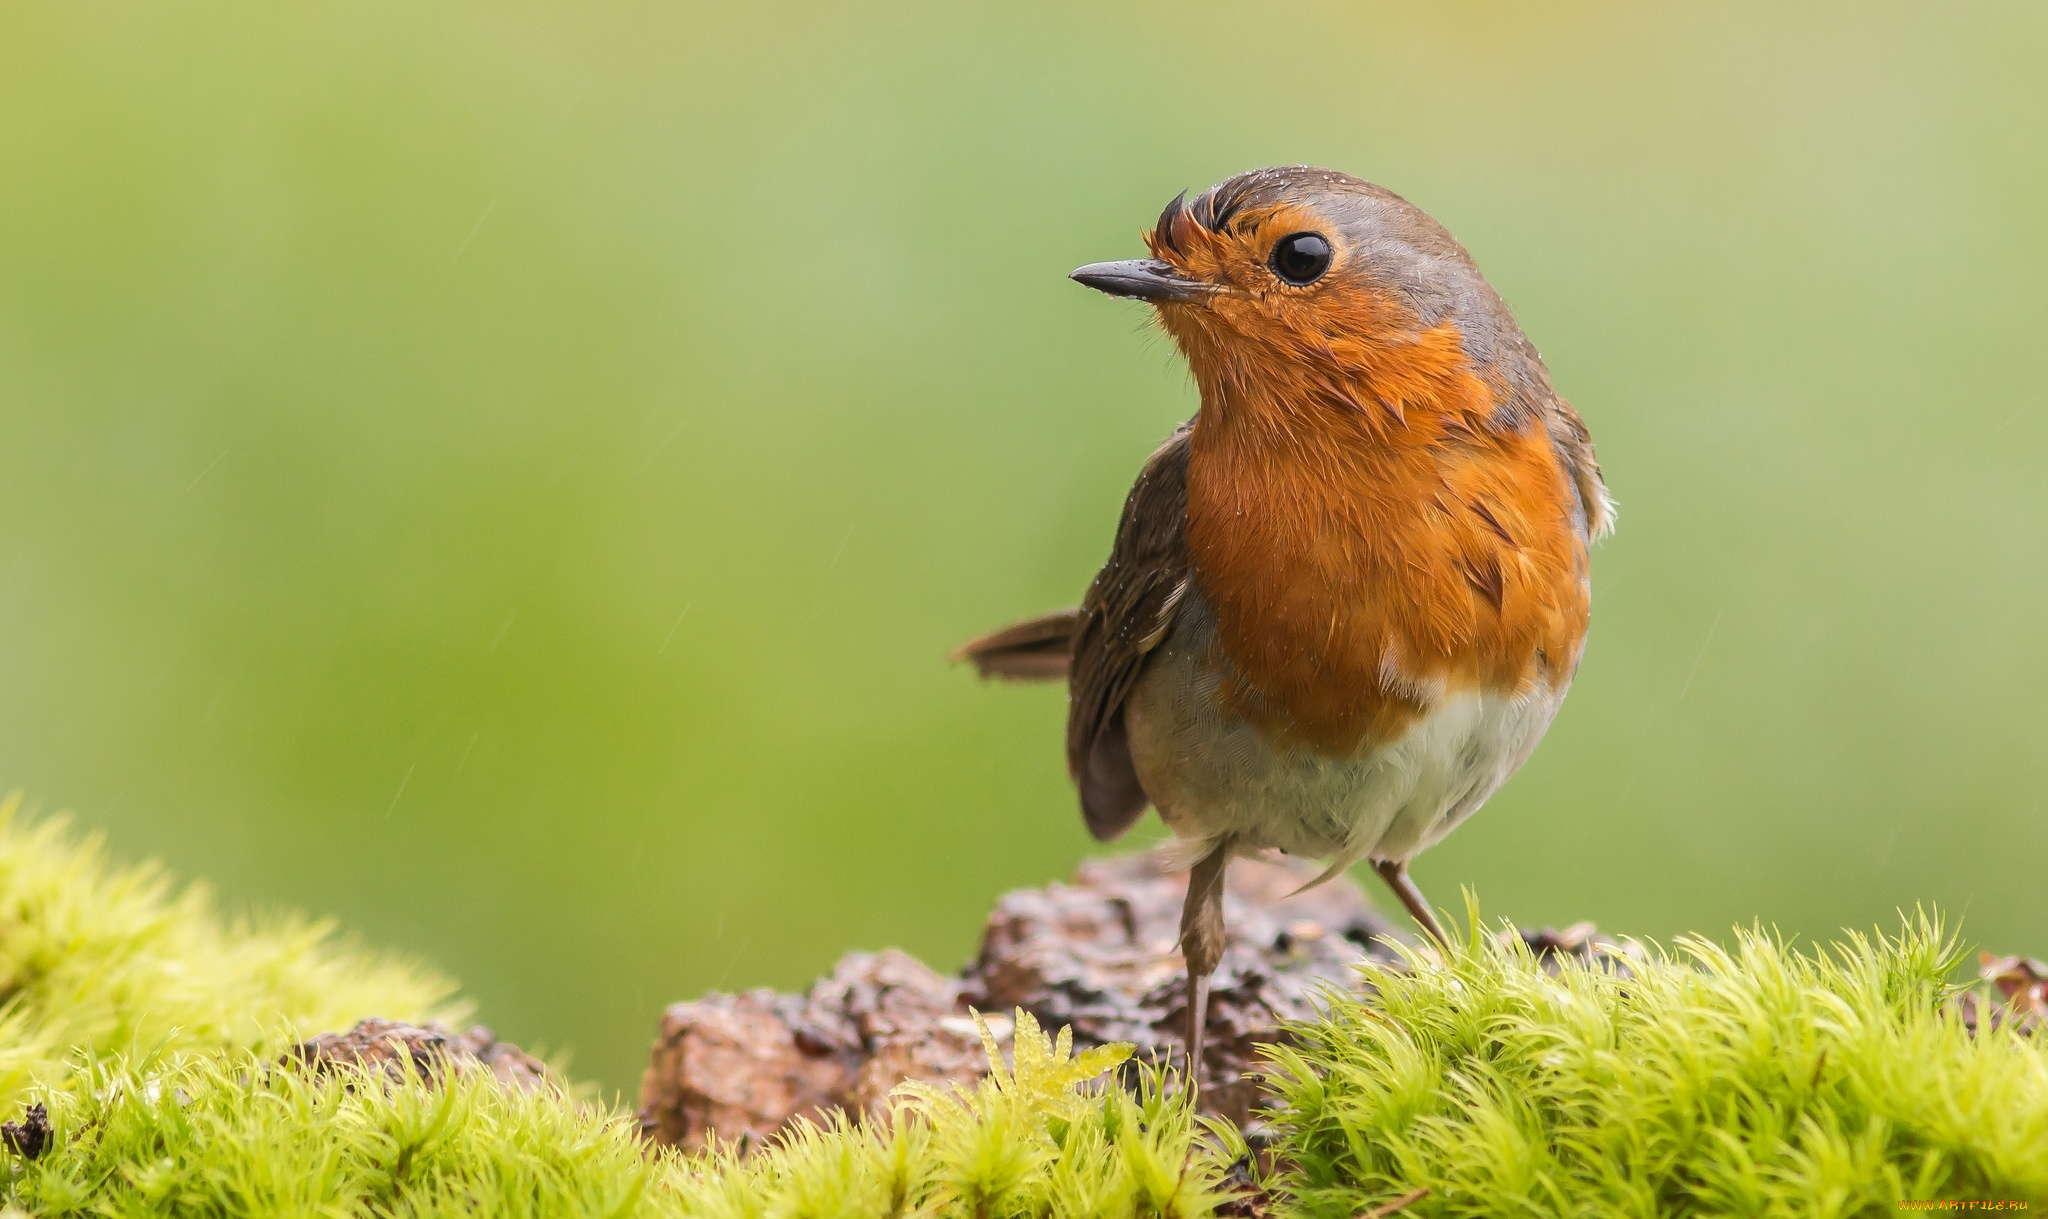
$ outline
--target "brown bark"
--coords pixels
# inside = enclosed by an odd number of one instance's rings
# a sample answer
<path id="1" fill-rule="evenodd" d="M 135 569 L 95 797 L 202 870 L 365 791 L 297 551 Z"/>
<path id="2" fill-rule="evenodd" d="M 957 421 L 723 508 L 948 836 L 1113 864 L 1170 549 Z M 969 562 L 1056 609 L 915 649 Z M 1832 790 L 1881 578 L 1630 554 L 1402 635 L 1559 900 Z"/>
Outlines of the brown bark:
<path id="1" fill-rule="evenodd" d="M 987 921 L 981 951 L 958 978 L 943 978 L 903 953 L 853 954 L 804 995 L 712 995 L 667 1009 L 642 1090 L 642 1129 L 655 1142 L 697 1149 L 712 1138 L 752 1144 L 773 1136 L 800 1115 L 820 1120 L 836 1111 L 856 1118 L 880 1112 L 891 1089 L 906 1079 L 970 1084 L 987 1070 L 986 1056 L 967 1013 L 979 1009 L 1005 1045 L 1014 1008 L 1029 1010 L 1048 1031 L 1071 1026 L 1077 1047 L 1121 1041 L 1135 1044 L 1138 1058 L 1174 1063 L 1182 1052 L 1184 974 L 1176 939 L 1187 873 L 1166 871 L 1157 855 L 1138 855 L 1086 862 L 1071 882 L 1006 894 Z M 1281 1022 L 1309 1018 L 1322 988 L 1356 986 L 1355 964 L 1369 957 L 1394 959 L 1383 938 L 1393 931 L 1346 876 L 1299 894 L 1316 869 L 1287 859 L 1234 860 L 1225 895 L 1227 939 L 1212 991 L 1200 1103 L 1204 1110 L 1246 1123 L 1260 1093 L 1255 1045 L 1282 1037 Z"/>
<path id="2" fill-rule="evenodd" d="M 409 1073 L 430 1081 L 445 1072 L 485 1071 L 506 1086 L 529 1090 L 557 1085 L 546 1066 L 508 1042 L 499 1041 L 490 1029 L 479 1025 L 458 1033 L 436 1023 L 419 1026 L 373 1017 L 362 1020 L 346 1033 L 328 1033 L 291 1047 L 283 1060 L 321 1072 L 339 1064 L 376 1069 L 394 1082 L 403 1082 Z"/>

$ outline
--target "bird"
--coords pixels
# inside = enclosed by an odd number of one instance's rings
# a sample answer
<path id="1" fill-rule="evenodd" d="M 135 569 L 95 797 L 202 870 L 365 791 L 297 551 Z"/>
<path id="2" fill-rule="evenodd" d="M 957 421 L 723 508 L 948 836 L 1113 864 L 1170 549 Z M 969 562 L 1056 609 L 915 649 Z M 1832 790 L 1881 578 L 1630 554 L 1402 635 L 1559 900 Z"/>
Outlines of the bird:
<path id="1" fill-rule="evenodd" d="M 1578 671 L 1590 617 L 1590 545 L 1611 530 L 1616 516 L 1586 425 L 1554 388 L 1542 359 L 1465 249 L 1431 216 L 1388 189 L 1334 170 L 1296 166 L 1255 169 L 1169 203 L 1143 240 L 1151 257 L 1082 265 L 1069 278 L 1108 295 L 1146 303 L 1187 361 L 1200 406 L 1145 462 L 1123 507 L 1109 555 L 1078 607 L 1023 621 L 968 642 L 953 654 L 989 677 L 1068 681 L 1066 758 L 1088 830 L 1107 842 L 1156 807 L 1190 870 L 1178 941 L 1187 968 L 1185 1041 L 1191 1085 L 1201 1075 L 1210 978 L 1224 951 L 1223 882 L 1229 858 L 1272 850 L 1330 861 L 1313 885 L 1367 860 L 1422 929 L 1448 949 L 1448 936 L 1408 871 L 1410 862 L 1475 812 L 1533 753 Z"/>

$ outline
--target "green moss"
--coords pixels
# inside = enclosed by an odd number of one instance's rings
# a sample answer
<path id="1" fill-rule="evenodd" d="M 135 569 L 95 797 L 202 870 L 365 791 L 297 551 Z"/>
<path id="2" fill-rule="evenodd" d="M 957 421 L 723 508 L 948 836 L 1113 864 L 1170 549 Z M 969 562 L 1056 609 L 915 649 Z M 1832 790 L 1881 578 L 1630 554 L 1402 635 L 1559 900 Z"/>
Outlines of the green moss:
<path id="1" fill-rule="evenodd" d="M 0 1105 L 14 1105 L 34 1084 L 62 1079 L 79 1050 L 102 1055 L 279 1049 L 295 1035 L 348 1027 L 366 1014 L 413 1020 L 460 1018 L 451 982 L 422 966 L 362 949 L 334 935 L 331 925 L 289 917 L 223 921 L 202 886 L 175 889 L 156 866 L 113 867 L 95 838 L 73 841 L 61 820 L 29 822 L 19 817 L 19 795 L 0 799 L 0 1052 Z"/>
<path id="2" fill-rule="evenodd" d="M 1302 1046 L 1276 1053 L 1285 1101 L 1282 1154 L 1298 1166 L 1285 1185 L 1305 1215 L 1346 1216 L 1422 1187 L 1431 1193 L 1402 1213 L 1415 1216 L 1585 1215 L 1872 1215 L 1896 1213 L 1900 1199 L 2048 1200 L 2048 1044 L 1996 1029 L 1972 1035 L 1941 1010 L 1957 954 L 1934 920 L 1913 918 L 1897 938 L 1853 936 L 1822 951 L 1798 952 L 1759 930 L 1737 933 L 1730 948 L 1685 938 L 1671 955 L 1649 946 L 1623 969 L 1566 960 L 1551 974 L 1518 941 L 1507 947 L 1475 935 L 1442 965 L 1374 973 L 1375 1004 L 1340 1003 L 1325 1021 L 1302 1028 Z"/>
<path id="3" fill-rule="evenodd" d="M 1020 1014 L 1014 1063 L 968 1094 L 907 1087 L 886 1124 L 811 1126 L 752 1156 L 647 1153 L 630 1119 L 573 1094 L 506 1092 L 482 1074 L 444 1081 L 313 1078 L 275 1065 L 286 1040 L 371 1015 L 451 1018 L 447 984 L 422 968 L 354 949 L 317 924 L 223 922 L 197 890 L 174 891 L 154 869 L 111 869 L 94 843 L 73 844 L 57 825 L 23 823 L 0 804 L 0 1062 L 9 1110 L 31 1098 L 48 1104 L 56 1139 L 37 1161 L 8 1157 L 0 1201 L 38 1215 L 584 1215 L 775 1219 L 785 1216 L 1190 1216 L 1211 1215 L 1242 1143 L 1235 1131 L 1200 1124 L 1161 1075 L 1138 1070 L 1128 1090 L 1093 1083 L 1122 1051 L 1072 1052 Z M 1944 1014 L 1954 945 L 1924 917 L 1893 938 L 1852 938 L 1825 951 L 1796 951 L 1760 933 L 1645 952 L 1620 971 L 1567 961 L 1550 973 L 1523 948 L 1476 934 L 1446 961 L 1376 974 L 1373 1006 L 1343 998 L 1273 1063 L 1287 1105 L 1274 1122 L 1286 1170 L 1267 1183 L 1285 1212 L 1348 1217 L 1424 1187 L 1407 1216 L 1894 1214 L 1898 1198 L 2048 1199 L 2048 1046 L 1993 1029 L 1972 1037 Z"/>
<path id="4" fill-rule="evenodd" d="M 238 1055 L 88 1064 L 48 1098 L 55 1146 L 11 1181 L 8 1200 L 35 1215 L 179 1216 L 364 1215 L 626 1215 L 653 1213 L 647 1200 L 655 1175 L 625 1123 L 546 1095 L 506 1093 L 482 1073 L 456 1077 L 444 1087 L 387 1086 L 377 1077 L 324 1077 L 277 1069 L 269 1059 Z"/>
<path id="5" fill-rule="evenodd" d="M 458 1018 L 447 981 L 414 964 L 365 952 L 302 920 L 223 921 L 200 888 L 174 889 L 157 868 L 113 868 L 96 840 L 73 841 L 60 822 L 25 822 L 12 798 L 0 805 L 0 1103 L 15 1117 L 24 1101 L 45 1103 L 56 1136 L 46 1153 L 0 1177 L 0 1200 L 38 1215 L 332 1215 L 735 1216 L 920 1214 L 1207 1215 L 1221 1168 L 1214 1155 L 1194 1153 L 1195 1119 L 1149 1075 L 1131 1093 L 1087 1084 L 1123 1057 L 1114 1049 L 1072 1053 L 1020 1017 L 1015 1070 L 998 1070 L 970 1095 L 910 1089 L 899 1098 L 896 1121 L 864 1128 L 806 1126 L 779 1148 L 742 1161 L 728 1151 L 694 1158 L 645 1152 L 633 1121 L 574 1094 L 506 1092 L 482 1074 L 388 1086 L 381 1078 L 321 1079 L 276 1066 L 277 1052 L 303 1034 L 347 1027 L 369 1013 L 410 1020 Z"/>
<path id="6" fill-rule="evenodd" d="M 743 1162 L 727 1151 L 698 1157 L 645 1153 L 631 1119 L 580 1105 L 560 1094 L 507 1092 L 481 1073 L 394 1085 L 377 1076 L 310 1076 L 246 1054 L 84 1063 L 64 1086 L 47 1091 L 54 1147 L 6 1182 L 6 1201 L 39 1215 L 701 1216 L 710 1219 L 824 1215 L 1204 1216 L 1211 1213 L 1222 1166 L 1215 1155 L 1192 1151 L 1195 1124 L 1186 1106 L 1163 1095 L 1155 1076 L 1131 1093 L 1086 1084 L 1128 1051 L 1099 1049 L 1073 1057 L 1022 1018 L 1016 1071 L 998 1071 L 970 1094 L 907 1089 L 891 1122 L 862 1128 L 803 1126 L 785 1144 Z"/>

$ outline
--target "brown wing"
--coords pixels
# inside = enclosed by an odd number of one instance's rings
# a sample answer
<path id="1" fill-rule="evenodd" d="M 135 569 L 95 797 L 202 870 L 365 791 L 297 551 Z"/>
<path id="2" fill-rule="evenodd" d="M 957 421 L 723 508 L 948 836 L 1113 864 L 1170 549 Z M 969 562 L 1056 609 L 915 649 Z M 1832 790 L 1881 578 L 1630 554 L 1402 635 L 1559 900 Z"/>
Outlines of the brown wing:
<path id="1" fill-rule="evenodd" d="M 1163 639 L 1187 585 L 1186 484 L 1189 426 L 1183 426 L 1148 460 L 1127 499 L 1110 557 L 1086 594 L 1072 640 L 1067 755 L 1089 830 L 1101 841 L 1119 836 L 1140 817 L 1150 801 L 1135 772 L 1127 743 L 1123 709 L 1151 650 Z"/>
<path id="2" fill-rule="evenodd" d="M 1001 677 L 1012 680 L 1065 680 L 1069 675 L 1074 638 L 1083 611 L 1079 609 L 1067 609 L 1020 622 L 965 643 L 950 656 L 953 661 L 972 661 L 982 678 Z"/>
<path id="3" fill-rule="evenodd" d="M 1585 518 L 1585 530 L 1588 540 L 1598 539 L 1613 531 L 1615 518 L 1614 504 L 1600 471 L 1589 430 L 1569 404 L 1553 394 L 1544 413 L 1545 424 L 1555 449 L 1577 493 Z"/>

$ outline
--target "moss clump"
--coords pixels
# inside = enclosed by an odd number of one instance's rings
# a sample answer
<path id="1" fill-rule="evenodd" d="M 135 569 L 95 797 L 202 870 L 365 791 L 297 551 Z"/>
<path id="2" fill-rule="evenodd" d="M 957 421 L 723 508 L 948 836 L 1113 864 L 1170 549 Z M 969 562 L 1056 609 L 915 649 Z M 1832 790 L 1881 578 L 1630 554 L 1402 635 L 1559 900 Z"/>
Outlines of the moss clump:
<path id="1" fill-rule="evenodd" d="M 398 1084 L 361 1071 L 316 1075 L 278 1068 L 269 1058 L 232 1054 L 182 1059 L 91 1062 L 46 1095 L 54 1144 L 40 1159 L 24 1164 L 3 1191 L 8 1202 L 38 1216 L 424 1216 L 430 1215 L 621 1216 L 664 1213 L 648 1197 L 657 1179 L 627 1121 L 577 1108 L 558 1095 L 506 1091 L 481 1072 Z"/>
<path id="2" fill-rule="evenodd" d="M 424 967 L 385 955 L 369 953 L 334 935 L 332 925 L 285 916 L 262 920 L 223 921 L 200 885 L 177 890 L 155 865 L 121 868 L 109 865 L 97 837 L 75 842 L 61 821 L 24 822 L 18 795 L 0 799 L 0 1052 L 0 1105 L 15 1106 L 35 1084 L 68 1078 L 74 1055 L 279 1050 L 297 1032 L 345 1028 L 369 1014 L 414 1020 L 459 1018 L 451 982 Z"/>
<path id="3" fill-rule="evenodd" d="M 484 1072 L 393 1084 L 380 1075 L 313 1076 L 278 1066 L 277 1053 L 300 1034 L 348 1027 L 364 1015 L 455 1019 L 448 983 L 423 969 L 338 942 L 326 926 L 283 918 L 260 924 L 223 922 L 199 888 L 176 891 L 157 868 L 112 868 L 95 840 L 71 841 L 59 822 L 25 823 L 13 798 L 0 807 L 0 1057 L 7 1117 L 29 1100 L 46 1104 L 54 1138 L 36 1160 L 0 1154 L 0 1201 L 38 1215 L 304 1215 L 757 1216 L 846 1214 L 1208 1215 L 1221 1166 L 1195 1148 L 1197 1128 L 1189 1109 L 1146 1075 L 1132 1093 L 1087 1083 L 1122 1059 L 1117 1049 L 1073 1053 L 1020 1015 L 1014 1070 L 999 1067 L 972 1094 L 906 1089 L 890 1124 L 802 1128 L 785 1143 L 741 1161 L 730 1149 L 695 1158 L 645 1150 L 632 1119 L 559 1092 L 504 1090 Z"/>
<path id="4" fill-rule="evenodd" d="M 696 1157 L 646 1152 L 629 1117 L 582 1107 L 558 1093 L 507 1091 L 481 1073 L 395 1083 L 375 1074 L 309 1075 L 245 1055 L 189 1057 L 179 1062 L 89 1062 L 47 1095 L 53 1149 L 20 1167 L 0 1195 L 36 1215 L 690 1216 L 729 1219 L 781 1216 L 1202 1216 L 1211 1214 L 1222 1169 L 1215 1156 L 1194 1150 L 1195 1124 L 1186 1105 L 1165 1096 L 1152 1076 L 1133 1093 L 1087 1083 L 1123 1058 L 1120 1048 L 1070 1055 L 1065 1037 L 1054 1043 L 1023 1015 L 1018 1028 L 1016 1070 L 998 1069 L 970 1094 L 906 1089 L 891 1122 L 859 1128 L 802 1126 L 786 1142 L 744 1161 L 727 1151 Z"/>
<path id="5" fill-rule="evenodd" d="M 1274 1052 L 1286 1105 L 1281 1152 L 1295 1167 L 1281 1186 L 1305 1216 L 1348 1216 L 1421 1188 L 1431 1191 L 1401 1213 L 1414 1216 L 1585 1215 L 1871 1215 L 1895 1213 L 1901 1199 L 2048 1200 L 2048 1044 L 1994 1028 L 1972 1035 L 1943 1009 L 1957 952 L 1931 918 L 1911 919 L 1898 938 L 1853 936 L 1823 951 L 1800 952 L 1757 930 L 1736 934 L 1729 948 L 1692 938 L 1618 962 L 1539 961 L 1524 947 L 1474 935 L 1443 964 L 1374 972 L 1374 1004 L 1341 1001 L 1324 1021 L 1299 1028 L 1300 1046 Z"/>

